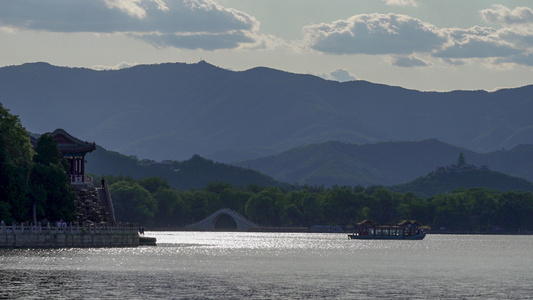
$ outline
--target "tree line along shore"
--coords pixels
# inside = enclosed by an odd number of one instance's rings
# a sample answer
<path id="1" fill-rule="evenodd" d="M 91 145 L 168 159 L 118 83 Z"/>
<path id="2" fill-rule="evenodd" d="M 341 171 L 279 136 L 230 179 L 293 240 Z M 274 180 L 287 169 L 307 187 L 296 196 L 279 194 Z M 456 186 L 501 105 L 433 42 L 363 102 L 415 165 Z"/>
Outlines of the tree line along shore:
<path id="1" fill-rule="evenodd" d="M 526 233 L 533 230 L 533 196 L 531 192 L 511 191 L 504 192 L 483 188 L 460 188 L 445 194 L 440 194 L 427 198 L 421 198 L 410 192 L 404 193 L 394 192 L 382 186 L 363 187 L 337 186 L 330 188 L 308 186 L 292 189 L 251 185 L 244 187 L 237 187 L 222 182 L 209 184 L 205 189 L 183 191 L 171 188 L 165 180 L 155 177 L 138 180 L 122 176 L 106 176 L 114 203 L 117 220 L 130 220 L 160 229 L 169 228 L 176 229 L 203 219 L 222 208 L 230 208 L 254 222 L 267 227 L 311 227 L 315 225 L 336 225 L 344 227 L 351 227 L 368 218 L 380 224 L 395 224 L 402 220 L 416 220 L 420 223 L 431 228 L 433 232 L 476 233 Z M 220 227 L 231 226 L 231 220 L 221 220 Z"/>

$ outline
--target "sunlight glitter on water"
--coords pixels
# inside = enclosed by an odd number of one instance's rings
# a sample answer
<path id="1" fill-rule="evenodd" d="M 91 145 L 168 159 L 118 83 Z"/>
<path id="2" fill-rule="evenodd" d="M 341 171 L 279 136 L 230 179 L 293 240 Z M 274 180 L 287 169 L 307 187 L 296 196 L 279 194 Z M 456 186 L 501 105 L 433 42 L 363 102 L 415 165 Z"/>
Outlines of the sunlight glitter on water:
<path id="1" fill-rule="evenodd" d="M 532 294 L 533 268 L 533 236 L 449 236 L 429 235 L 422 241 L 369 241 L 349 240 L 345 234 L 209 232 L 146 232 L 146 236 L 157 237 L 158 246 L 130 248 L 11 250 L 0 250 L 0 263 L 3 271 L 0 281 L 4 289 L 0 290 L 0 298 L 124 298 L 251 299 L 285 298 L 290 299 L 324 298 L 349 299 L 419 299 L 526 298 Z"/>

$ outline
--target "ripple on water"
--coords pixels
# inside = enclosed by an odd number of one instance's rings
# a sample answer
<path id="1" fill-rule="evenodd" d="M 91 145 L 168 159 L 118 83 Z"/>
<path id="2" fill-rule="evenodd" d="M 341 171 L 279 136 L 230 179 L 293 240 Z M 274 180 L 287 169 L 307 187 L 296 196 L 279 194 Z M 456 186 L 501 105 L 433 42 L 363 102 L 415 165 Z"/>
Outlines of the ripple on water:
<path id="1" fill-rule="evenodd" d="M 529 283 L 533 281 L 533 256 L 530 250 L 533 245 L 533 237 L 487 236 L 448 236 L 428 235 L 424 241 L 360 241 L 348 240 L 345 234 L 257 233 L 146 232 L 147 236 L 157 236 L 158 247 L 81 249 L 0 250 L 0 264 L 2 268 L 0 298 L 110 298 L 144 299 L 149 298 L 231 299 L 266 299 L 277 298 L 300 299 L 319 298 L 352 299 L 427 299 L 440 298 L 519 299 L 529 297 L 533 291 Z"/>

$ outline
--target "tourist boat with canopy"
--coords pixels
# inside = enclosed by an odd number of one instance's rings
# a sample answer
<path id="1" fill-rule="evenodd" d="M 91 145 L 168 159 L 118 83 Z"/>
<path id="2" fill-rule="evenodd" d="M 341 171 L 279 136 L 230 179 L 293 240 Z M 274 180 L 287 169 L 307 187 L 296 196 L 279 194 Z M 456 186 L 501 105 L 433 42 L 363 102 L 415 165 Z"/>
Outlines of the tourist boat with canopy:
<path id="1" fill-rule="evenodd" d="M 411 220 L 402 221 L 396 225 L 379 225 L 369 220 L 366 220 L 358 224 L 358 228 L 356 232 L 347 236 L 351 239 L 361 239 L 384 240 L 422 240 L 426 235 L 418 222 Z"/>

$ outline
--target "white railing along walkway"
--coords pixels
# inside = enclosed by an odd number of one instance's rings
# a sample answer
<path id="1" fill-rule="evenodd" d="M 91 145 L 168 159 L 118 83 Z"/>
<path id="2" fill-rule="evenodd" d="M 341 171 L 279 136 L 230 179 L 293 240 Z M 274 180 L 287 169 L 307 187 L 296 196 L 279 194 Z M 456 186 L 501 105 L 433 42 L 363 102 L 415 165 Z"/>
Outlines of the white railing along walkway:
<path id="1" fill-rule="evenodd" d="M 131 224 L 119 224 L 115 225 L 101 224 L 96 224 L 82 225 L 69 223 L 68 225 L 56 226 L 52 226 L 49 224 L 45 226 L 40 225 L 16 225 L 12 226 L 0 225 L 0 234 L 20 233 L 29 234 L 74 234 L 97 233 L 119 234 L 123 233 L 128 234 L 138 232 L 138 226 Z"/>

